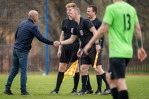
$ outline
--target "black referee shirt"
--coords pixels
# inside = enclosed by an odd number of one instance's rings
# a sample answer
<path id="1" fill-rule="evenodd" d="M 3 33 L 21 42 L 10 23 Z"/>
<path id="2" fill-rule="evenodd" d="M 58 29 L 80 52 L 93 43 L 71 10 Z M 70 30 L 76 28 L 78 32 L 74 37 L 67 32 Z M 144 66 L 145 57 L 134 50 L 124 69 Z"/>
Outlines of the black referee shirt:
<path id="1" fill-rule="evenodd" d="M 93 35 L 93 34 L 94 33 L 90 32 L 90 28 L 92 28 L 94 26 L 92 22 L 91 22 L 87 19 L 85 19 L 81 17 L 80 18 L 80 22 L 78 26 L 78 24 L 75 26 L 75 30 L 73 34 L 73 35 L 77 35 L 81 42 L 81 48 L 85 48 L 83 47 L 89 42 Z"/>
<path id="2" fill-rule="evenodd" d="M 71 36 L 72 33 L 73 35 L 75 25 L 77 24 L 75 21 L 71 20 L 68 18 L 67 18 L 63 20 L 62 25 L 62 31 L 64 31 L 64 40 L 66 40 L 70 38 Z M 77 38 L 74 42 L 74 43 L 78 43 L 79 41 Z"/>
<path id="3" fill-rule="evenodd" d="M 101 26 L 102 22 L 97 18 L 94 18 L 96 19 L 91 22 L 94 24 L 94 25 L 96 29 L 96 30 Z M 104 39 L 104 35 L 99 41 L 100 46 L 103 48 Z"/>

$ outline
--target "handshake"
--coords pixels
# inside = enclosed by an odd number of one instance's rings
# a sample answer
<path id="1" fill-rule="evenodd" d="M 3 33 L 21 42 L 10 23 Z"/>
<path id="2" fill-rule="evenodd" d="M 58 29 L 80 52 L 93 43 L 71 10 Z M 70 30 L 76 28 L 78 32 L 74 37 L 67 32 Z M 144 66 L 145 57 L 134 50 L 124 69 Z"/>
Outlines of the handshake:
<path id="1" fill-rule="evenodd" d="M 56 47 L 57 47 L 62 44 L 61 43 L 60 41 L 54 41 L 53 45 Z"/>

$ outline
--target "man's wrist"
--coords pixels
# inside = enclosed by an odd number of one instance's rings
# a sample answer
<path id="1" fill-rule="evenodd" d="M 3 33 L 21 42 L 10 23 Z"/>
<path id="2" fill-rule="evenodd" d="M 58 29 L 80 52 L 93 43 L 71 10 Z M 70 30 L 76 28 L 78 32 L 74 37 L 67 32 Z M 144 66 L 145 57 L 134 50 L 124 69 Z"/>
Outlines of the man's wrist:
<path id="1" fill-rule="evenodd" d="M 95 45 L 99 45 L 99 42 L 96 42 Z"/>
<path id="2" fill-rule="evenodd" d="M 142 48 L 143 47 L 142 40 L 140 39 L 138 39 L 138 48 Z"/>
<path id="3" fill-rule="evenodd" d="M 82 48 L 79 48 L 79 50 L 82 50 Z"/>
<path id="4" fill-rule="evenodd" d="M 59 41 L 59 45 L 61 45 L 61 41 Z"/>

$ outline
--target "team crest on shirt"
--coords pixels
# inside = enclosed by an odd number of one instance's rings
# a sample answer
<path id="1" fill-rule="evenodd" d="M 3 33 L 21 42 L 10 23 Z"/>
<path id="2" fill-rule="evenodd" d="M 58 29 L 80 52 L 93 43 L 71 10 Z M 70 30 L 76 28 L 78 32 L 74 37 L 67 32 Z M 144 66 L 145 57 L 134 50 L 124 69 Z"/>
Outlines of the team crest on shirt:
<path id="1" fill-rule="evenodd" d="M 73 33 L 74 29 L 75 28 L 71 28 L 71 33 Z"/>
<path id="2" fill-rule="evenodd" d="M 79 30 L 81 36 L 83 36 L 84 32 L 83 34 L 83 30 Z"/>

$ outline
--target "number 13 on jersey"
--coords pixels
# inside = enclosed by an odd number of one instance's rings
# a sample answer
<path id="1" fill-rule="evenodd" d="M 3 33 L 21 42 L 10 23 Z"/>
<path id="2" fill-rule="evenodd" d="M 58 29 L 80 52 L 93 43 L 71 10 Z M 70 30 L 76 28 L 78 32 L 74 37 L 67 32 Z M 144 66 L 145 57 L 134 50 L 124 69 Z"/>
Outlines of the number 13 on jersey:
<path id="1" fill-rule="evenodd" d="M 124 24 L 124 31 L 129 31 L 131 28 L 131 18 L 130 14 L 123 14 Z"/>

